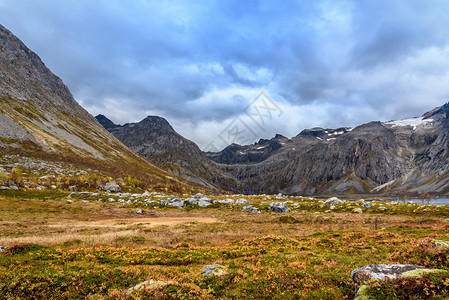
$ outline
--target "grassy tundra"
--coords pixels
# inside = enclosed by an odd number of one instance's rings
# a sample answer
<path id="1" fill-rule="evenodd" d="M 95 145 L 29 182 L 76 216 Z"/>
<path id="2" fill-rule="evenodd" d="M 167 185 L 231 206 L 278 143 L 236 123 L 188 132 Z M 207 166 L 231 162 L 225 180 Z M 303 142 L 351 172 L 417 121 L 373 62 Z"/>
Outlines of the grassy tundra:
<path id="1" fill-rule="evenodd" d="M 316 199 L 287 197 L 290 212 L 281 214 L 269 211 L 269 201 L 260 196 L 210 196 L 214 199 L 231 199 L 244 198 L 262 213 L 256 215 L 242 210 L 243 205 L 214 203 L 205 208 L 187 204 L 182 208 L 163 206 L 156 202 L 149 203 L 131 195 L 117 196 L 106 194 L 69 196 L 69 192 L 55 191 L 7 190 L 0 192 L 0 245 L 9 248 L 0 255 L 0 296 L 7 299 L 63 299 L 67 298 L 114 299 L 171 299 L 351 299 L 355 296 L 350 274 L 354 268 L 373 263 L 411 263 L 449 270 L 447 257 L 449 252 L 434 246 L 434 240 L 449 240 L 449 207 L 418 204 L 376 202 L 371 208 L 363 208 L 360 214 L 357 209 L 362 208 L 363 202 L 346 202 L 331 207 Z M 372 288 L 373 297 L 400 299 L 400 290 L 405 295 L 415 295 L 417 299 L 439 298 L 447 294 L 449 278 L 441 276 L 418 283 L 402 282 L 389 282 L 391 289 L 379 285 Z M 206 265 L 221 263 L 226 271 L 220 276 L 202 276 L 201 271 Z M 147 288 L 130 293 L 125 291 L 137 284 L 148 280 L 154 280 Z M 162 194 L 152 195 L 158 201 L 169 198 Z"/>

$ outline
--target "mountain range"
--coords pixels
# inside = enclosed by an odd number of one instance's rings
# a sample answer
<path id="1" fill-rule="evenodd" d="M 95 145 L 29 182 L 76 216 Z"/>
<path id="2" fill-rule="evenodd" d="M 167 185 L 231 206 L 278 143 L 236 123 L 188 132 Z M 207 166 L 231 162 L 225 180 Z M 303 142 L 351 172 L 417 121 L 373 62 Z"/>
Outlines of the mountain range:
<path id="1" fill-rule="evenodd" d="M 383 122 L 372 122 L 352 128 L 327 129 L 315 128 L 304 130 L 294 137 L 290 139 L 279 134 L 269 140 L 263 139 L 252 145 L 241 145 L 233 144 L 218 152 L 201 152 L 195 144 L 176 133 L 167 121 L 159 117 L 147 117 L 141 122 L 122 125 L 117 125 L 102 115 L 96 117 L 103 126 L 126 145 L 152 162 L 176 171 L 177 175 L 186 176 L 191 180 L 212 185 L 218 188 L 240 193 L 276 193 L 310 195 L 335 194 L 383 194 L 396 195 L 408 192 L 412 194 L 427 193 L 442 195 L 449 194 L 448 140 L 449 136 L 449 103 L 436 108 L 420 117 L 397 121 Z"/>
<path id="2" fill-rule="evenodd" d="M 449 195 L 449 104 L 438 107 L 418 117 L 404 120 L 385 122 L 372 122 L 352 128 L 325 129 L 319 128 L 306 129 L 290 139 L 279 134 L 268 140 L 262 139 L 251 145 L 232 144 L 219 152 L 204 152 L 194 143 L 178 134 L 164 117 L 150 116 L 140 122 L 117 125 L 103 115 L 93 117 L 77 103 L 64 83 L 45 66 L 41 59 L 8 30 L 0 25 L 0 155 L 14 154 L 93 168 L 113 177 L 130 175 L 145 181 L 150 186 L 175 186 L 193 190 L 203 189 L 247 194 L 278 193 L 297 195 L 371 194 L 397 196 L 405 193 L 418 194 Z"/>

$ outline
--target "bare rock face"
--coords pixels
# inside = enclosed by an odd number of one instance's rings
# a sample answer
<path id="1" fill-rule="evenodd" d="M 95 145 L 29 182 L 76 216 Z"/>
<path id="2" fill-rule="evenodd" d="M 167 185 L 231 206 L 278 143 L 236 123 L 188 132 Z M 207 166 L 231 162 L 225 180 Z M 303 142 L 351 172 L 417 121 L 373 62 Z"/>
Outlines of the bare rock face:
<path id="1" fill-rule="evenodd" d="M 262 140 L 252 145 L 243 146 L 234 144 L 217 153 L 202 153 L 195 144 L 176 133 L 166 120 L 158 117 L 149 117 L 138 123 L 116 125 L 102 117 L 97 117 L 108 130 L 132 149 L 150 160 L 161 165 L 174 164 L 180 168 L 180 172 L 196 180 L 211 183 L 218 187 L 239 193 L 252 194 L 276 194 L 280 192 L 286 194 L 314 195 L 319 194 L 389 193 L 393 194 L 411 190 L 418 192 L 432 192 L 442 196 L 449 194 L 449 144 L 449 104 L 426 113 L 422 117 L 399 121 L 381 122 L 372 122 L 353 128 L 324 129 L 316 128 L 305 130 L 291 139 L 277 134 L 272 140 Z"/>
<path id="2" fill-rule="evenodd" d="M 97 115 L 97 120 L 113 135 L 132 150 L 154 163 L 166 168 L 176 175 L 183 177 L 187 179 L 204 185 L 211 188 L 214 188 L 213 182 L 215 178 L 226 178 L 218 166 L 207 158 L 195 143 L 179 135 L 165 119 L 157 116 L 149 116 L 137 123 L 129 123 L 122 125 L 115 124 L 106 117 L 102 115 Z"/>
<path id="3" fill-rule="evenodd" d="M 427 192 L 445 195 L 449 195 L 449 165 L 445 162 L 449 161 L 449 105 L 447 104 L 426 113 L 421 117 L 398 121 L 383 122 L 372 122 L 353 128 L 326 129 L 316 128 L 305 130 L 291 139 L 282 139 L 281 147 L 271 151 L 266 157 L 261 154 L 252 160 L 256 151 L 264 151 L 257 144 L 245 146 L 232 145 L 220 153 L 206 154 L 213 159 L 229 163 L 221 168 L 234 177 L 236 186 L 228 186 L 233 191 L 247 193 L 276 193 L 310 195 L 333 193 L 341 194 L 350 193 L 399 193 L 410 190 L 417 192 Z"/>
<path id="4" fill-rule="evenodd" d="M 44 151 L 54 151 L 68 147 L 81 154 L 97 158 L 104 159 L 103 155 L 94 142 L 105 142 L 94 135 L 95 133 L 104 135 L 104 131 L 90 114 L 85 111 L 73 98 L 70 92 L 61 79 L 52 73 L 44 64 L 38 56 L 24 45 L 21 41 L 0 24 L 0 103 L 0 137 L 21 143 L 26 142 L 31 142 L 36 150 L 40 148 Z"/>
<path id="5" fill-rule="evenodd" d="M 288 139 L 278 133 L 275 137 L 269 140 L 265 139 L 261 139 L 256 143 L 254 145 L 242 146 L 236 144 L 232 144 L 227 147 L 219 152 L 205 152 L 206 156 L 213 161 L 222 164 L 244 164 L 261 162 L 268 158 L 276 151 L 282 147 L 282 143 Z"/>

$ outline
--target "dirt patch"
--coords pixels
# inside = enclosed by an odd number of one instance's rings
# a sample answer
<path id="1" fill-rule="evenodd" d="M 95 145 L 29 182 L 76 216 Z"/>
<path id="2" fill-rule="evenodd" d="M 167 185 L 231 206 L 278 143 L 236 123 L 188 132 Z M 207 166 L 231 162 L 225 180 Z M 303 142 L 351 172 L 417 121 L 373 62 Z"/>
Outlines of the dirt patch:
<path id="1" fill-rule="evenodd" d="M 206 217 L 157 217 L 155 218 L 129 218 L 107 219 L 95 221 L 77 221 L 70 224 L 70 226 L 88 227 L 91 226 L 100 227 L 107 226 L 105 227 L 118 226 L 122 225 L 125 226 L 136 224 L 141 224 L 147 227 L 159 226 L 163 225 L 168 226 L 173 226 L 188 223 L 217 223 L 220 221 L 216 218 Z M 59 227 L 62 224 L 52 224 L 51 226 Z"/>

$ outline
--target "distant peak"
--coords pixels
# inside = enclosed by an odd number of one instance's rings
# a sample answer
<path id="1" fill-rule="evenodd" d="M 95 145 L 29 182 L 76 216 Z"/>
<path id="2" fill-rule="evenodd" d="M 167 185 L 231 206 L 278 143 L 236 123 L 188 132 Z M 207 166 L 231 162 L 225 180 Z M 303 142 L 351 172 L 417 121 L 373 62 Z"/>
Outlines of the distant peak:
<path id="1" fill-rule="evenodd" d="M 120 126 L 114 123 L 109 119 L 105 116 L 101 114 L 100 114 L 95 117 L 100 124 L 105 128 L 107 129 L 116 127 Z"/>
<path id="2" fill-rule="evenodd" d="M 168 122 L 165 118 L 157 116 L 148 116 L 144 118 L 141 122 L 164 122 L 168 123 Z"/>
<path id="3" fill-rule="evenodd" d="M 276 134 L 274 138 L 275 139 L 282 139 L 286 138 L 286 137 L 280 134 Z"/>

